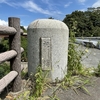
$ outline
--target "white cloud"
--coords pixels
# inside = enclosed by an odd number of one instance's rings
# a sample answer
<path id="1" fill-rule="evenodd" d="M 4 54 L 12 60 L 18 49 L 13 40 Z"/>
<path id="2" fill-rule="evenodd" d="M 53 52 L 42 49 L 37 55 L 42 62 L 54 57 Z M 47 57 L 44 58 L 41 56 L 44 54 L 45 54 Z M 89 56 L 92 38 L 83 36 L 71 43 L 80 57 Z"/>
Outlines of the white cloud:
<path id="1" fill-rule="evenodd" d="M 98 1 L 96 2 L 91 6 L 94 7 L 100 7 L 100 0 L 96 0 Z"/>
<path id="2" fill-rule="evenodd" d="M 15 8 L 17 8 L 15 7 L 19 5 L 13 2 L 8 1 L 10 2 L 7 1 L 9 0 L 0 0 L 0 3 L 3 3 Z"/>
<path id="3" fill-rule="evenodd" d="M 54 9 L 56 8 L 53 6 L 56 5 L 49 2 L 51 1 L 47 0 L 43 0 L 41 1 L 47 5 L 47 9 L 45 9 L 33 2 L 33 0 L 29 0 L 28 2 L 28 0 L 21 3 L 20 1 L 19 3 L 17 2 L 18 3 L 13 2 L 9 2 L 6 0 L 0 0 L 0 3 L 4 3 L 15 8 L 20 7 L 22 7 L 31 12 L 40 13 L 52 16 L 54 15 L 58 16 L 57 15 L 63 14 L 59 11 Z"/>
<path id="4" fill-rule="evenodd" d="M 0 19 L 0 25 L 4 25 L 7 26 L 8 24 L 8 22 Z"/>
<path id="5" fill-rule="evenodd" d="M 47 7 L 52 10 L 53 8 L 54 10 L 54 5 L 56 4 L 52 3 L 54 4 L 50 3 L 50 0 L 42 0 L 43 3 L 49 6 Z"/>
<path id="6" fill-rule="evenodd" d="M 24 27 L 27 31 L 28 26 L 24 26 Z"/>
<path id="7" fill-rule="evenodd" d="M 0 0 L 0 3 L 5 3 L 7 1 L 5 0 Z"/>
<path id="8" fill-rule="evenodd" d="M 44 10 L 38 6 L 38 5 L 31 1 L 28 1 L 23 4 L 21 6 L 32 12 L 38 12 L 46 14 L 47 14 L 51 13 L 47 10 Z"/>
<path id="9" fill-rule="evenodd" d="M 81 3 L 87 2 L 86 1 L 86 0 L 77 0 Z"/>
<path id="10" fill-rule="evenodd" d="M 73 2 L 69 2 L 63 6 L 66 7 L 71 6 L 69 5 Z"/>
<path id="11" fill-rule="evenodd" d="M 55 11 L 51 11 L 43 9 L 39 6 L 33 2 L 31 1 L 27 1 L 24 3 L 19 5 L 31 12 L 37 12 L 49 15 L 57 14 L 61 14 L 61 12 L 60 11 L 56 11 L 55 9 Z"/>
<path id="12" fill-rule="evenodd" d="M 78 11 L 83 11 L 84 12 L 88 9 L 82 9 L 80 10 Z"/>
<path id="13" fill-rule="evenodd" d="M 78 1 L 81 5 L 85 5 L 85 2 L 88 0 L 78 0 Z"/>

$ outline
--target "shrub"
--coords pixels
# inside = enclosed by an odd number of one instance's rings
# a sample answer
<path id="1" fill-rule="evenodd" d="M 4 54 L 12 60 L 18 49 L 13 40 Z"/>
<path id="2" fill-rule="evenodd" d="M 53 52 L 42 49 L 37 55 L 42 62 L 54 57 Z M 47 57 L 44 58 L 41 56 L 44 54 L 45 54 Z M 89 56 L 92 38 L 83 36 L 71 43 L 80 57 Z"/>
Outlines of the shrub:
<path id="1" fill-rule="evenodd" d="M 10 68 L 9 64 L 5 63 L 1 64 L 0 65 L 0 79 L 4 76 L 10 72 Z"/>

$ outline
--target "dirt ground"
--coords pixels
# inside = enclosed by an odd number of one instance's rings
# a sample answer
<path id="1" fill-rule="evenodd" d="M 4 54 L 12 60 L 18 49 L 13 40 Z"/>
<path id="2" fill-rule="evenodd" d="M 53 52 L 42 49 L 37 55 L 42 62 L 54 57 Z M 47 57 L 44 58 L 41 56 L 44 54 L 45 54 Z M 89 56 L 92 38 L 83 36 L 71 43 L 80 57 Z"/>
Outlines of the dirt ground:
<path id="1" fill-rule="evenodd" d="M 57 98 L 58 98 L 58 100 L 100 100 L 100 78 L 98 77 L 93 77 L 91 81 L 92 81 L 92 84 L 90 85 L 85 86 L 89 93 L 89 94 L 85 91 L 82 89 L 77 89 L 77 93 L 71 88 L 67 89 L 69 90 L 64 90 L 60 88 L 55 92 L 57 93 L 55 93 Z M 52 89 L 47 89 L 44 93 L 44 97 L 49 96 L 51 96 L 53 92 L 53 90 L 55 87 Z M 48 98 L 50 99 L 44 99 L 47 100 L 57 100 L 57 99 L 52 99 Z M 41 98 L 40 100 L 42 100 Z"/>

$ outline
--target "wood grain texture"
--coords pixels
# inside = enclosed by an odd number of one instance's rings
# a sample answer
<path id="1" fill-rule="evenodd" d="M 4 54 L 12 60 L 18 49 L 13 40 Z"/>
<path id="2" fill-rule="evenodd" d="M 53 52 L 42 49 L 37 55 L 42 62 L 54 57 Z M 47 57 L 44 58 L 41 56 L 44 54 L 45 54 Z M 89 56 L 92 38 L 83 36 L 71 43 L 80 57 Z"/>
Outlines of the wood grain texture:
<path id="1" fill-rule="evenodd" d="M 13 81 L 13 79 L 19 74 L 15 71 L 12 71 L 10 72 L 5 76 L 1 79 L 0 80 L 0 91 L 1 93 L 6 86 L 7 88 L 7 85 Z"/>
<path id="2" fill-rule="evenodd" d="M 14 35 L 10 35 L 9 38 L 10 49 L 13 50 L 15 50 L 17 52 L 17 56 L 10 60 L 10 64 L 11 70 L 18 72 L 18 76 L 16 78 L 13 82 L 12 92 L 13 90 L 13 92 L 17 92 L 21 90 L 21 81 L 22 83 L 21 78 L 21 48 L 20 50 L 21 44 L 21 43 L 20 39 L 21 41 L 20 36 L 20 19 L 15 17 L 10 17 L 9 16 L 8 21 L 10 27 L 14 27 L 16 29 L 17 33 Z"/>
<path id="3" fill-rule="evenodd" d="M 5 51 L 7 52 L 0 53 L 0 63 L 4 63 L 3 62 L 11 59 L 15 57 L 16 55 L 17 57 L 17 52 L 15 50 L 11 50 L 9 51 Z M 21 46 L 21 52 L 25 51 L 24 50 Z"/>
<path id="4" fill-rule="evenodd" d="M 17 33 L 16 29 L 12 27 L 4 26 L 0 25 L 0 35 L 13 35 Z"/>
<path id="5" fill-rule="evenodd" d="M 0 54 L 0 63 L 1 63 L 10 59 L 16 56 L 17 54 L 18 53 L 14 50 L 9 50 L 11 51 L 7 51 L 5 52 Z"/>

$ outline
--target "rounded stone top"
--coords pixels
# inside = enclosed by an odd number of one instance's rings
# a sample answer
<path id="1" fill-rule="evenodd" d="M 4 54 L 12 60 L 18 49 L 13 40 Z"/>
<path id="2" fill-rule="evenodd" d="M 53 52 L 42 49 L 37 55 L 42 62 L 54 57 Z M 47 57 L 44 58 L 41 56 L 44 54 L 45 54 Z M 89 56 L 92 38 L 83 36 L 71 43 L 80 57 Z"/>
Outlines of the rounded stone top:
<path id="1" fill-rule="evenodd" d="M 60 29 L 64 29 L 68 30 L 68 28 L 66 24 L 58 20 L 52 19 L 40 19 L 33 21 L 28 27 L 28 29 L 41 28 L 54 28 L 57 29 L 55 28 Z"/>

